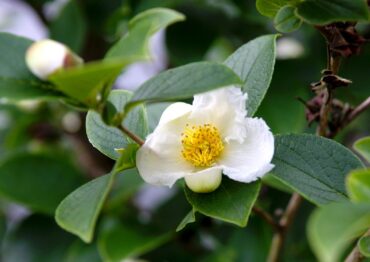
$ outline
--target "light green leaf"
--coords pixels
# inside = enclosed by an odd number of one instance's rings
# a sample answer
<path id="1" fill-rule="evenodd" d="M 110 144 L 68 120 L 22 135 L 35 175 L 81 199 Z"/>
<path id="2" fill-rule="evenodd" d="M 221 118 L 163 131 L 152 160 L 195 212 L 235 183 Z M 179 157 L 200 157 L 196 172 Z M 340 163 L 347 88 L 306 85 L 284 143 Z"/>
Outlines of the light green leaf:
<path id="1" fill-rule="evenodd" d="M 370 163 L 370 137 L 365 137 L 356 141 L 354 145 L 354 149 L 363 157 Z"/>
<path id="2" fill-rule="evenodd" d="M 358 170 L 355 170 L 350 173 L 347 178 L 347 185 L 348 193 L 351 199 L 355 202 L 370 202 L 370 169 L 362 169 Z"/>
<path id="3" fill-rule="evenodd" d="M 326 24 L 334 22 L 345 21 L 367 21 L 369 18 L 369 13 L 367 4 L 365 0 L 350 0 L 352 1 L 344 0 L 307 0 L 302 2 L 298 5 L 297 14 L 299 16 L 307 22 L 313 24 Z"/>
<path id="4" fill-rule="evenodd" d="M 145 230 L 143 230 L 138 227 L 130 226 L 120 223 L 121 224 L 115 223 L 107 228 L 103 229 L 99 237 L 98 241 L 98 245 L 99 251 L 102 257 L 105 261 L 118 262 L 122 261 L 128 258 L 135 257 L 142 255 L 162 245 L 170 239 L 171 234 L 153 234 L 147 232 L 148 228 Z"/>
<path id="5" fill-rule="evenodd" d="M 150 55 L 148 47 L 148 43 L 151 36 L 161 29 L 166 27 L 176 22 L 181 21 L 185 19 L 184 15 L 176 11 L 164 8 L 154 8 L 141 13 L 134 17 L 129 23 L 129 33 L 119 40 L 108 52 L 105 59 L 120 59 L 134 56 L 138 57 L 142 59 L 148 59 Z"/>
<path id="6" fill-rule="evenodd" d="M 196 219 L 195 215 L 194 210 L 191 210 L 184 218 L 180 223 L 176 229 L 176 232 L 178 232 L 184 229 L 188 224 L 193 223 L 197 220 Z"/>
<path id="7" fill-rule="evenodd" d="M 275 167 L 272 172 L 278 179 L 299 193 L 308 200 L 318 205 L 322 205 L 332 202 L 346 201 L 347 197 L 345 187 L 345 177 L 351 170 L 363 167 L 361 161 L 348 149 L 336 142 L 328 139 L 312 135 L 305 135 L 279 135 L 275 137 L 275 152 L 273 160 Z"/>
<path id="8" fill-rule="evenodd" d="M 370 204 L 355 204 L 348 202 L 342 203 L 332 203 L 316 210 L 311 216 L 308 223 L 307 232 L 310 244 L 314 252 L 321 262 L 332 262 L 341 261 L 341 255 L 348 245 L 357 237 L 364 233 L 370 226 Z"/>
<path id="9" fill-rule="evenodd" d="M 102 153 L 107 156 L 113 159 L 117 159 L 119 155 L 115 149 L 125 148 L 132 141 L 117 128 L 105 124 L 98 113 L 92 110 L 90 110 L 87 115 L 86 122 L 86 131 L 90 143 Z M 148 128 L 146 112 L 144 107 L 140 106 L 135 108 L 127 114 L 123 122 L 123 125 L 138 136 L 144 139 L 148 133 Z M 115 107 L 117 112 L 122 112 L 124 107 L 132 96 L 131 92 L 123 90 L 112 90 L 107 100 Z"/>
<path id="10" fill-rule="evenodd" d="M 50 38 L 63 43 L 71 48 L 74 52 L 79 52 L 83 46 L 87 28 L 86 22 L 82 13 L 79 6 L 78 1 L 73 0 L 69 0 L 67 4 L 63 7 L 57 18 L 52 21 L 49 27 L 50 31 Z"/>
<path id="11" fill-rule="evenodd" d="M 216 191 L 209 193 L 195 193 L 186 187 L 185 191 L 187 199 L 193 207 L 193 212 L 199 212 L 207 216 L 231 223 L 235 224 L 241 227 L 247 226 L 248 219 L 252 208 L 257 198 L 260 188 L 260 182 L 258 181 L 250 183 L 241 183 L 229 179 L 224 176 L 221 185 Z"/>
<path id="12" fill-rule="evenodd" d="M 116 164 L 111 173 L 94 179 L 78 188 L 66 197 L 59 205 L 55 213 L 55 218 L 58 225 L 67 231 L 79 236 L 85 242 L 90 243 L 93 238 L 95 226 L 99 215 L 107 198 L 109 193 L 112 188 L 115 178 L 118 172 L 119 163 L 122 159 L 119 159 Z M 125 159 L 124 155 L 120 158 Z"/>
<path id="13" fill-rule="evenodd" d="M 42 98 L 45 99 L 62 96 L 59 93 L 53 90 L 53 86 L 36 78 L 28 69 L 25 62 L 25 54 L 28 47 L 32 44 L 31 40 L 6 33 L 0 33 L 0 97 L 11 100 L 34 99 Z"/>
<path id="14" fill-rule="evenodd" d="M 85 184 L 74 191 L 61 202 L 56 211 L 55 217 L 58 225 L 67 231 L 79 236 L 82 240 L 88 243 L 92 241 L 95 226 L 100 212 L 114 181 L 114 175 L 108 174 L 95 179 Z"/>
<path id="15" fill-rule="evenodd" d="M 362 255 L 366 257 L 370 257 L 370 236 L 364 236 L 360 238 L 357 244 L 358 247 Z"/>
<path id="16" fill-rule="evenodd" d="M 295 12 L 296 8 L 288 5 L 281 8 L 276 15 L 274 19 L 274 25 L 277 30 L 284 33 L 288 33 L 292 32 L 296 30 L 301 26 L 302 22 L 300 18 L 295 15 Z"/>
<path id="17" fill-rule="evenodd" d="M 88 103 L 90 99 L 94 103 L 99 92 L 104 88 L 110 87 L 115 79 L 121 72 L 123 67 L 135 61 L 135 59 L 131 58 L 129 59 L 125 59 L 118 61 L 102 61 L 89 63 L 82 66 L 74 67 L 58 71 L 50 76 L 49 80 L 55 84 L 58 90 L 79 101 L 84 103 Z"/>
<path id="18" fill-rule="evenodd" d="M 300 2 L 302 0 L 257 0 L 256 3 L 257 10 L 262 14 L 262 15 L 270 17 L 274 17 L 281 8 L 286 5 L 293 5 L 293 6 Z"/>
<path id="19" fill-rule="evenodd" d="M 51 154 L 50 152 L 40 153 L 31 153 L 25 152 L 12 155 L 4 159 L 0 163 L 0 194 L 5 197 L 11 200 L 31 208 L 32 210 L 50 214 L 52 214 L 61 200 L 72 191 L 81 184 L 82 180 L 81 174 L 71 162 L 63 157 L 59 154 Z"/>
<path id="20" fill-rule="evenodd" d="M 135 104 L 143 102 L 152 102 L 176 100 L 189 98 L 196 94 L 212 90 L 217 88 L 241 84 L 241 81 L 237 75 L 229 68 L 221 64 L 209 62 L 198 62 L 165 71 L 152 78 L 146 82 L 135 92 L 133 97 L 130 102 L 126 107 L 127 108 Z"/>
<path id="21" fill-rule="evenodd" d="M 276 39 L 278 35 L 267 35 L 256 38 L 244 45 L 234 52 L 224 63 L 237 73 L 243 81 L 243 91 L 248 94 L 247 106 L 248 116 L 253 116 L 261 103 L 266 93 L 271 81 L 274 69 L 276 53 Z"/>

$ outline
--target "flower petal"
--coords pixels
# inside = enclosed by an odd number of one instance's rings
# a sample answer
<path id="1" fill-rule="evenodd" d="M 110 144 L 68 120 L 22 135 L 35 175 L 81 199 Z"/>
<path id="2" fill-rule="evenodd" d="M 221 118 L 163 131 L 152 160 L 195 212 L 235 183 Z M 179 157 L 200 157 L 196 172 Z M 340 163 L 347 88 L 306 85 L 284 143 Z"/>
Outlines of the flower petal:
<path id="1" fill-rule="evenodd" d="M 194 120 L 198 120 L 199 124 L 210 123 L 216 126 L 219 130 L 222 136 L 228 141 L 232 139 L 235 139 L 241 142 L 244 138 L 246 134 L 245 124 L 244 123 L 247 112 L 245 108 L 245 104 L 247 99 L 247 95 L 242 93 L 241 89 L 236 87 L 231 86 L 196 95 L 194 96 L 193 107 L 193 111 L 190 118 Z"/>
<path id="2" fill-rule="evenodd" d="M 261 177 L 272 169 L 274 165 L 270 163 L 272 159 L 274 151 L 274 138 L 264 120 L 256 118 L 247 118 L 245 121 L 246 133 L 246 137 L 242 143 L 235 141 L 231 141 L 225 144 L 225 150 L 222 159 L 220 159 L 219 164 L 223 166 L 223 173 L 234 180 L 242 182 L 249 182 L 254 181 Z"/>
<path id="3" fill-rule="evenodd" d="M 160 123 L 154 131 L 147 138 L 143 146 L 138 151 L 136 157 L 136 163 L 140 174 L 147 183 L 158 185 L 172 186 L 177 180 L 192 172 L 194 167 L 183 158 L 181 154 L 182 149 L 181 138 L 181 133 L 183 130 L 187 120 L 186 110 L 187 104 L 183 103 L 175 103 L 166 109 L 161 118 Z"/>
<path id="4" fill-rule="evenodd" d="M 197 193 L 208 193 L 213 191 L 217 189 L 221 183 L 222 177 L 222 167 L 217 166 L 202 170 L 198 172 L 185 176 L 185 181 L 187 186 L 193 191 Z"/>

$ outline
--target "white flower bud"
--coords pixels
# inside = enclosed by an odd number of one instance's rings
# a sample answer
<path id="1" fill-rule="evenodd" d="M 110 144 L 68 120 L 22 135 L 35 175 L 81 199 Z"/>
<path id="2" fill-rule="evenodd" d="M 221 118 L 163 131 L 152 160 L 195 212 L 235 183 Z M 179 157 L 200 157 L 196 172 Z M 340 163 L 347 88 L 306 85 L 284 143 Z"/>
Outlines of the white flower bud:
<path id="1" fill-rule="evenodd" d="M 213 169 L 209 169 L 199 173 L 187 176 L 185 176 L 185 182 L 188 187 L 194 192 L 199 193 L 207 193 L 211 192 L 215 190 L 220 186 L 222 178 L 222 175 L 221 170 Z"/>
<path id="2" fill-rule="evenodd" d="M 53 40 L 45 39 L 34 43 L 30 46 L 26 53 L 26 63 L 31 72 L 41 79 L 46 80 L 48 76 L 57 71 L 58 69 L 72 67 L 83 63 L 82 59 L 72 52 L 69 48 L 62 44 Z"/>

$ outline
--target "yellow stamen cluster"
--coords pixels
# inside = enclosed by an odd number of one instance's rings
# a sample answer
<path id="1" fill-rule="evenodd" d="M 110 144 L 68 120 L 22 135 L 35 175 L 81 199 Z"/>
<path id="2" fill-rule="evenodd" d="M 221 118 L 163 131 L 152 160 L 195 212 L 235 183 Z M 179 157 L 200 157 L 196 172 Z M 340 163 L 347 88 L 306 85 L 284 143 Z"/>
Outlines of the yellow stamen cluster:
<path id="1" fill-rule="evenodd" d="M 184 132 L 181 134 L 182 138 L 182 146 L 183 144 L 182 156 L 188 161 L 196 167 L 208 167 L 214 164 L 217 159 L 221 154 L 224 148 L 224 144 L 223 143 L 219 132 L 217 128 L 210 124 L 203 124 L 205 125 L 194 126 L 186 125 Z"/>

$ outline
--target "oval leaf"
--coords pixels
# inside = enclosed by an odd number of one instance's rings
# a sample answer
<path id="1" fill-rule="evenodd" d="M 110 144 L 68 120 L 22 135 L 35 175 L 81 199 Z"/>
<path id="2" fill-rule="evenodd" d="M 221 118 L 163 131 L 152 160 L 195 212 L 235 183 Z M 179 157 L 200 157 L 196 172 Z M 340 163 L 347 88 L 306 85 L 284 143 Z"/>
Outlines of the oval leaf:
<path id="1" fill-rule="evenodd" d="M 257 0 L 256 3 L 256 7 L 257 9 L 262 15 L 270 17 L 275 17 L 275 16 L 280 9 L 282 7 L 289 4 L 290 5 L 294 5 L 300 2 L 300 0 Z"/>
<path id="2" fill-rule="evenodd" d="M 296 8 L 291 6 L 283 6 L 278 12 L 274 20 L 274 25 L 277 30 L 284 33 L 288 33 L 292 32 L 296 30 L 301 26 L 302 22 L 300 18 L 295 15 L 295 12 Z"/>
<path id="3" fill-rule="evenodd" d="M 243 227 L 247 225 L 248 219 L 252 208 L 257 198 L 260 188 L 260 183 L 259 181 L 247 184 L 234 181 L 229 179 L 224 176 L 221 185 L 216 191 L 209 193 L 195 193 L 186 187 L 185 191 L 187 199 L 192 206 L 194 212 L 199 212 L 207 216 L 222 220 Z M 187 222 L 190 219 L 186 219 Z"/>
<path id="4" fill-rule="evenodd" d="M 273 160 L 275 167 L 272 171 L 273 175 L 299 193 L 308 200 L 318 205 L 326 204 L 334 201 L 338 202 L 347 200 L 345 185 L 345 177 L 351 170 L 363 167 L 362 163 L 353 153 L 343 146 L 338 143 L 328 139 L 312 135 L 279 135 L 275 137 L 275 154 Z"/>
<path id="5" fill-rule="evenodd" d="M 98 113 L 92 110 L 90 110 L 87 115 L 86 122 L 86 131 L 90 143 L 102 153 L 107 156 L 113 159 L 117 159 L 119 155 L 115 149 L 124 148 L 132 141 L 117 128 L 108 125 L 103 121 Z M 145 138 L 148 133 L 148 129 L 147 118 L 145 109 L 142 105 L 141 107 L 137 107 L 128 113 L 123 122 L 123 125 L 141 138 Z M 114 90 L 109 94 L 108 100 L 115 108 L 117 112 L 122 112 L 124 107 L 132 96 L 131 92 L 123 90 Z"/>
<path id="6" fill-rule="evenodd" d="M 274 69 L 276 53 L 276 41 L 277 35 L 268 35 L 259 37 L 247 43 L 234 52 L 224 63 L 232 69 L 239 75 L 243 82 L 242 90 L 248 94 L 247 106 L 248 116 L 253 116 L 261 103 L 266 93 L 271 81 Z"/>
<path id="7" fill-rule="evenodd" d="M 370 169 L 364 169 L 360 170 L 357 170 L 353 171 L 348 175 L 347 180 L 347 187 L 349 195 L 351 199 L 352 200 L 356 202 L 370 202 Z"/>
<path id="8" fill-rule="evenodd" d="M 222 87 L 241 84 L 241 81 L 237 75 L 229 68 L 221 64 L 209 62 L 199 62 L 190 64 L 173 69 L 168 70 L 150 79 L 142 85 L 139 88 L 134 94 L 129 104 L 134 104 L 142 102 L 153 102 L 186 99 L 184 98 L 189 98 L 196 94 L 201 93 Z"/>
<path id="9" fill-rule="evenodd" d="M 344 203 L 333 203 L 316 210 L 311 216 L 308 223 L 307 232 L 310 244 L 319 260 L 323 262 L 331 262 L 342 261 L 341 259 L 342 252 L 345 251 L 347 246 L 357 237 L 364 233 L 370 226 L 370 204 L 353 204 L 349 202 Z"/>
<path id="10" fill-rule="evenodd" d="M 334 22 L 345 21 L 367 21 L 369 18 L 368 6 L 365 0 L 309 0 L 299 3 L 297 11 L 297 15 L 309 23 L 314 24 L 326 24 Z"/>
<path id="11" fill-rule="evenodd" d="M 25 62 L 25 54 L 28 47 L 32 44 L 31 40 L 6 33 L 0 33 L 0 97 L 9 99 L 10 100 L 35 99 L 40 98 L 51 98 L 60 97 L 61 95 L 52 90 L 53 86 L 36 78 L 28 69 Z"/>
<path id="12" fill-rule="evenodd" d="M 61 200 L 81 184 L 82 180 L 81 174 L 72 163 L 59 155 L 47 153 L 30 153 L 24 152 L 9 157 L 0 162 L 0 194 L 16 202 L 29 207 L 33 210 L 51 214 L 53 213 Z"/>
<path id="13" fill-rule="evenodd" d="M 364 236 L 360 238 L 357 244 L 358 247 L 362 255 L 366 257 L 370 257 L 370 236 Z"/>

